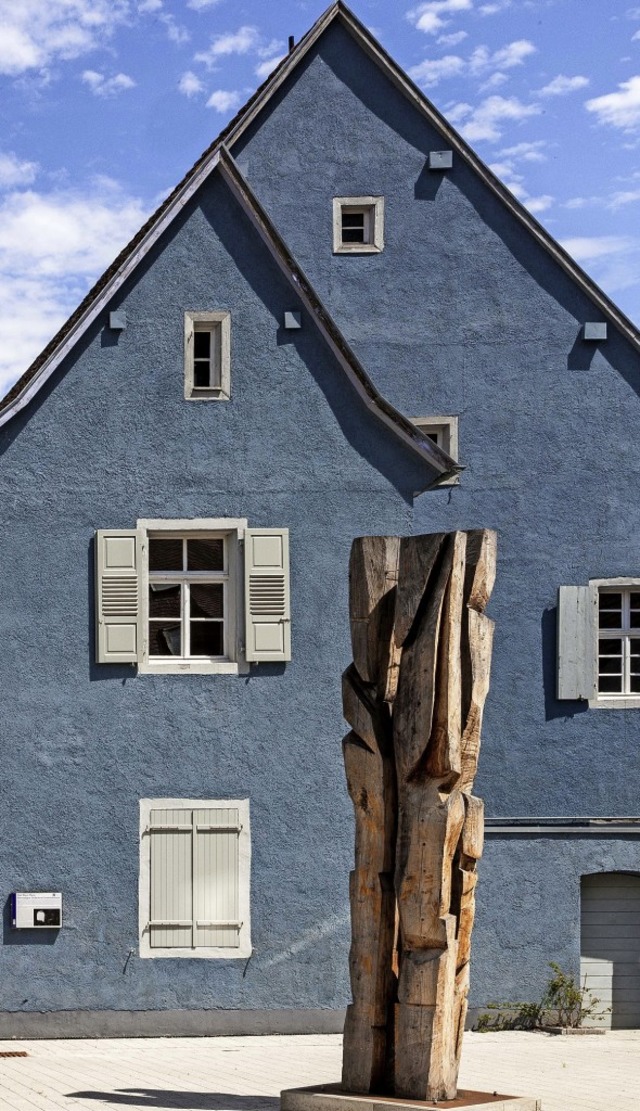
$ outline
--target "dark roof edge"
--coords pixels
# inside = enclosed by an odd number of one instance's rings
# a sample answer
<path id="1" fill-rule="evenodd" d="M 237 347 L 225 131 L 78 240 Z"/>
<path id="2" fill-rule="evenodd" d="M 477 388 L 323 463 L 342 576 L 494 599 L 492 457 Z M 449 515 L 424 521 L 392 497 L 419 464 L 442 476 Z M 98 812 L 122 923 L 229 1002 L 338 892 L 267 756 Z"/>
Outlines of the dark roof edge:
<path id="1" fill-rule="evenodd" d="M 438 473 L 437 482 L 453 477 L 464 469 L 397 410 L 380 394 L 296 261 L 265 211 L 260 204 L 229 152 L 222 146 L 219 153 L 218 167 L 225 181 L 248 216 L 317 326 L 362 401 L 414 453 Z"/>
<path id="2" fill-rule="evenodd" d="M 225 144 L 230 148 L 251 123 L 259 111 L 333 19 L 338 18 L 372 59 L 380 66 L 392 82 L 413 104 L 443 136 L 455 151 L 468 162 L 481 179 L 502 201 L 511 212 L 620 331 L 635 348 L 640 352 L 640 330 L 495 175 L 400 67 L 342 0 L 337 0 L 323 14 L 275 72 L 271 79 L 228 127 L 225 134 Z"/>
<path id="3" fill-rule="evenodd" d="M 344 3 L 339 0 L 331 4 L 203 154 L 89 291 L 80 304 L 0 402 L 0 427 L 26 406 L 100 312 L 106 300 L 114 294 L 183 206 L 217 164 L 220 145 L 224 142 L 229 147 L 247 128 L 265 104 L 290 74 L 330 23 L 337 17 L 389 78 L 470 165 L 513 214 L 590 298 L 636 349 L 640 351 L 640 331 L 495 176 L 407 76 Z"/>

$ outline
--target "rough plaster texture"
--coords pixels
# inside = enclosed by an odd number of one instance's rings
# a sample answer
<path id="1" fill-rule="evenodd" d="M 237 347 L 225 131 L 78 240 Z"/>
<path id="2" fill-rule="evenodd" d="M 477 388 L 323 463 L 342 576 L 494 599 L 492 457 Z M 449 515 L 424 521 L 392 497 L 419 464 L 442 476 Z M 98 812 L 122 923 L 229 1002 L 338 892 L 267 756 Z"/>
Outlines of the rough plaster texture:
<path id="1" fill-rule="evenodd" d="M 340 1008 L 348 1001 L 348 873 L 352 860 L 351 820 L 341 766 L 339 672 L 348 660 L 346 570 L 350 540 L 362 533 L 490 527 L 500 531 L 499 574 L 490 608 L 498 630 L 477 789 L 491 815 L 637 814 L 637 711 L 596 711 L 555 699 L 555 604 L 559 584 L 640 572 L 637 450 L 639 358 L 612 330 L 605 346 L 584 345 L 578 334 L 594 308 L 458 158 L 444 175 L 425 170 L 426 154 L 443 143 L 336 27 L 328 33 L 234 152 L 261 200 L 384 394 L 408 415 L 459 413 L 461 458 L 467 467 L 459 486 L 425 494 L 412 506 L 412 491 L 425 484 L 417 464 L 360 405 L 304 313 L 301 331 L 282 330 L 283 311 L 300 309 L 293 292 L 220 182 L 213 178 L 109 309 L 125 309 L 129 327 L 117 337 L 100 322 L 33 404 L 1 432 L 0 492 L 5 518 L 0 543 L 4 599 L 0 628 L 12 650 L 1 658 L 7 823 L 0 847 L 6 889 L 63 889 L 66 925 L 59 935 L 15 935 L 5 918 L 1 1011 L 46 1011 Z M 92 534 L 97 527 L 131 527 L 138 517 L 226 516 L 292 530 L 293 663 L 253 669 L 250 677 L 150 676 L 93 663 Z M 251 798 L 253 846 L 253 956 L 249 962 L 137 959 L 137 800 L 174 795 Z M 580 873 L 640 867 L 637 840 L 492 837 L 481 865 L 472 1002 L 537 996 L 551 958 L 577 969 Z M 183 310 L 228 309 L 232 312 L 232 401 L 194 404 L 182 400 Z M 331 197 L 381 193 L 386 201 L 385 250 L 377 256 L 333 256 L 331 249 Z"/>
<path id="2" fill-rule="evenodd" d="M 349 660 L 346 569 L 351 541 L 359 533 L 411 531 L 411 491 L 433 476 L 361 405 L 310 320 L 296 333 L 281 331 L 284 310 L 299 308 L 294 293 L 223 183 L 215 175 L 116 303 L 127 312 L 128 329 L 115 338 L 102 320 L 29 409 L 1 431 L 0 493 L 5 513 L 0 548 L 5 603 L 0 620 L 3 640 L 13 648 L 0 659 L 4 739 L 5 826 L 0 847 L 5 890 L 63 890 L 65 927 L 59 932 L 12 932 L 6 906 L 1 1011 L 215 1009 L 341 1008 L 346 1001 L 348 926 L 347 879 L 352 852 L 351 820 L 341 761 L 340 672 Z M 96 528 L 131 527 L 137 518 L 246 516 L 254 526 L 289 526 L 291 538 L 293 661 L 286 665 L 254 666 L 250 676 L 136 676 L 133 666 L 96 666 L 93 645 L 93 533 Z M 137 955 L 138 799 L 168 797 L 250 797 L 253 847 L 252 920 L 254 955 L 247 961 L 140 960 Z M 192 404 L 183 399 L 183 311 L 227 308 L 232 314 L 232 401 Z"/>
<path id="3" fill-rule="evenodd" d="M 332 27 L 234 150 L 258 195 L 383 393 L 406 415 L 459 414 L 460 460 L 467 466 L 459 485 L 428 493 L 415 500 L 416 532 L 487 527 L 499 530 L 498 576 L 489 611 L 496 622 L 496 638 L 476 789 L 491 816 L 637 815 L 640 709 L 596 711 L 579 702 L 556 701 L 556 610 L 558 585 L 640 573 L 639 458 L 636 445 L 640 410 L 640 357 L 610 326 L 606 344 L 584 344 L 580 329 L 598 310 L 457 155 L 452 170 L 441 174 L 426 169 L 427 154 L 444 143 L 339 26 Z M 543 981 L 550 958 L 578 968 L 579 932 L 576 921 L 580 873 L 617 868 L 640 871 L 640 842 L 608 843 L 605 854 L 593 841 L 554 840 L 551 875 L 544 854 L 527 850 L 527 842 L 490 840 L 481 868 L 473 977 L 473 999 L 530 998 L 530 987 Z M 385 250 L 378 255 L 344 256 L 331 253 L 332 196 L 382 194 L 385 198 Z M 524 891 L 537 892 L 538 914 L 530 916 L 522 901 Z"/>

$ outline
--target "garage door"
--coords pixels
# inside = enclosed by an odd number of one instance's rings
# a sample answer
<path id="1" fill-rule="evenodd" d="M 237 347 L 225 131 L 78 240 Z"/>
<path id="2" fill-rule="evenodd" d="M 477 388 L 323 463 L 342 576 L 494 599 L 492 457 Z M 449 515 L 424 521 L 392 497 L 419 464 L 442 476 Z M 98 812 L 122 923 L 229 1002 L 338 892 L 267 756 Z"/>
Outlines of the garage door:
<path id="1" fill-rule="evenodd" d="M 589 1020 L 589 1024 L 618 1028 L 640 1028 L 640 876 L 620 873 L 605 873 L 581 878 L 581 984 L 600 1000 L 598 1010 L 602 1012 L 610 1006 L 611 1012 L 598 1021 Z"/>

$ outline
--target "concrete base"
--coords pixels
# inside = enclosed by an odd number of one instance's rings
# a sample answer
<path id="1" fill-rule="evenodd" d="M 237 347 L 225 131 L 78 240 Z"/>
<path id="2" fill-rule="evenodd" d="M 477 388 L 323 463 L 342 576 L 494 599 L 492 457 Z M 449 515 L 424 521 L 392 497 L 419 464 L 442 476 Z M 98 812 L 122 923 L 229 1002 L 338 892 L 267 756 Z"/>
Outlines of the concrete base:
<path id="1" fill-rule="evenodd" d="M 276 1009 L 272 1010 L 219 1010 L 143 1011 L 108 1011 L 0 1012 L 0 1039 L 145 1038 L 165 1037 L 260 1036 L 272 1034 L 314 1034 L 343 1033 L 345 1010 Z"/>
<path id="2" fill-rule="evenodd" d="M 456 1100 L 432 1102 L 385 1096 L 361 1095 L 345 1092 L 338 1083 L 308 1088 L 287 1089 L 281 1092 L 281 1111 L 418 1111 L 457 1109 L 464 1111 L 541 1111 L 541 1100 L 529 1097 L 520 1097 L 460 1089 Z"/>

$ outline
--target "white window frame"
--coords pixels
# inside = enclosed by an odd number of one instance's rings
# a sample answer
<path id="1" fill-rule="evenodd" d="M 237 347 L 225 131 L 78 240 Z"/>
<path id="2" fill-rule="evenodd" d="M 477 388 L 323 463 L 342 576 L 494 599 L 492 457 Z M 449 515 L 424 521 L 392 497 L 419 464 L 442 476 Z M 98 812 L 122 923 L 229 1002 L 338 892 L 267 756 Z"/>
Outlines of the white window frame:
<path id="1" fill-rule="evenodd" d="M 247 519 L 218 518 L 183 520 L 142 519 L 137 521 L 137 528 L 143 531 L 141 582 L 141 609 L 142 643 L 138 669 L 141 674 L 248 674 L 250 669 L 244 654 L 244 584 L 243 561 L 240 546 L 249 523 Z M 149 656 L 149 579 L 160 577 L 157 573 L 149 572 L 148 543 L 150 537 L 161 537 L 170 534 L 178 534 L 182 539 L 212 537 L 224 539 L 226 552 L 224 637 L 225 653 L 224 658 L 154 657 Z"/>
<path id="2" fill-rule="evenodd" d="M 333 253 L 347 254 L 380 253 L 384 247 L 384 196 L 359 196 L 355 197 L 333 197 Z M 365 218 L 365 241 L 355 243 L 343 242 L 342 235 L 342 216 L 344 210 L 363 211 Z"/>
<path id="3" fill-rule="evenodd" d="M 640 591 L 640 577 L 620 577 L 618 578 L 589 580 L 589 586 L 591 590 L 595 625 L 594 630 L 594 643 L 593 647 L 596 684 L 598 680 L 598 665 L 600 632 L 598 615 L 599 611 L 598 599 L 601 592 L 623 592 Z M 628 709 L 640 707 L 640 692 L 616 694 L 605 692 L 588 701 L 589 707 L 595 709 Z M 635 636 L 633 631 L 621 632 L 614 630 L 602 630 L 602 637 L 606 640 L 608 632 L 614 639 L 640 639 L 640 628 Z M 629 656 L 626 651 L 625 657 Z"/>
<path id="4" fill-rule="evenodd" d="M 161 798 L 140 800 L 140 860 L 139 883 L 139 954 L 141 958 L 202 959 L 247 959 L 252 954 L 250 908 L 251 848 L 249 799 L 235 800 L 222 800 Z M 151 947 L 149 926 L 151 887 L 151 811 L 157 809 L 217 809 L 238 808 L 240 827 L 238 853 L 239 866 L 238 883 L 240 928 L 237 948 L 202 946 L 193 948 Z"/>
<path id="5" fill-rule="evenodd" d="M 459 417 L 454 415 L 428 415 L 424 416 L 410 417 L 411 422 L 424 433 L 434 439 L 435 444 L 447 453 L 455 462 L 459 462 L 458 431 Z M 458 485 L 460 480 L 458 475 L 438 483 L 438 486 Z"/>
<path id="6" fill-rule="evenodd" d="M 185 381 L 184 390 L 186 399 L 193 401 L 230 400 L 230 357 L 231 317 L 229 311 L 189 311 L 184 313 L 184 361 Z M 193 339 L 195 331 L 208 331 L 217 334 L 220 363 L 220 385 L 204 388 L 195 386 L 194 371 L 194 343 Z"/>

